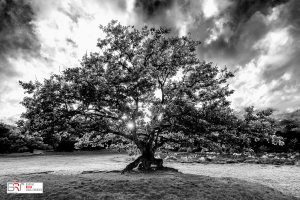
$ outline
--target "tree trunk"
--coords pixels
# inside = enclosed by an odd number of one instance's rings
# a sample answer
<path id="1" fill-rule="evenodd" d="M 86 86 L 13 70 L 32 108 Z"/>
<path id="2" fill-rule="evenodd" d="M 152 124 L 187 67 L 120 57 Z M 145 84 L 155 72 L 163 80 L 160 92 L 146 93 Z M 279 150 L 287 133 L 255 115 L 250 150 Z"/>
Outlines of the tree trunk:
<path id="1" fill-rule="evenodd" d="M 156 169 L 162 169 L 163 167 L 163 160 L 161 159 L 157 159 L 154 157 L 154 153 L 155 153 L 152 149 L 150 145 L 145 145 L 144 148 L 141 149 L 142 155 L 140 156 L 134 161 L 126 166 L 126 167 L 121 173 L 123 174 L 134 169 L 134 168 L 138 167 L 139 170 L 146 171 L 150 171 L 152 170 L 151 165 L 156 165 Z"/>

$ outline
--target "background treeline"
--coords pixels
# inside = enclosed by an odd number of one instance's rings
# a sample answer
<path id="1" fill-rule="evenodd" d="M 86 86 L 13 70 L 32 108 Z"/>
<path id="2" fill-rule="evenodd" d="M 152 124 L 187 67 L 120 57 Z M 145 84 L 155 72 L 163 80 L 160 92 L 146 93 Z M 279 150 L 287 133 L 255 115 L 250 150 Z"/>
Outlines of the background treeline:
<path id="1" fill-rule="evenodd" d="M 176 151 L 200 151 L 205 148 L 208 151 L 218 151 L 224 153 L 232 153 L 246 151 L 252 151 L 256 153 L 267 152 L 300 152 L 300 110 L 297 110 L 291 113 L 287 113 L 275 116 L 277 118 L 268 118 L 269 122 L 270 123 L 277 127 L 276 136 L 281 137 L 284 144 L 265 139 L 261 140 L 255 136 L 257 132 L 262 132 L 267 131 L 264 125 L 266 116 L 260 114 L 261 112 L 254 113 L 253 106 L 245 109 L 246 112 L 241 116 L 239 116 L 240 120 L 235 122 L 234 131 L 239 131 L 242 133 L 247 133 L 236 137 L 231 137 L 230 131 L 220 133 L 213 134 L 214 138 L 210 138 L 214 145 L 210 145 L 209 143 L 201 144 L 196 142 L 191 145 L 191 143 L 184 143 L 164 146 L 163 148 Z M 109 147 L 112 141 L 108 141 L 104 142 L 92 136 L 94 134 L 86 134 L 91 136 L 79 139 L 68 133 L 62 135 L 50 134 L 41 136 L 41 134 L 35 133 L 28 133 L 21 128 L 3 123 L 0 123 L 0 153 L 29 152 L 33 152 L 33 149 L 51 149 L 57 151 L 71 151 L 77 149 L 99 149 Z M 264 111 L 268 117 L 273 112 L 267 113 Z M 236 116 L 241 115 L 236 112 Z M 231 127 L 228 123 L 227 127 Z"/>
<path id="2" fill-rule="evenodd" d="M 74 145 L 75 141 L 69 138 L 57 137 L 54 135 L 50 137 L 42 137 L 37 133 L 30 134 L 25 132 L 21 129 L 15 126 L 9 125 L 4 123 L 0 123 L 0 153 L 15 153 L 30 152 L 32 153 L 34 149 L 50 150 L 51 149 L 58 151 L 70 151 L 74 150 Z"/>

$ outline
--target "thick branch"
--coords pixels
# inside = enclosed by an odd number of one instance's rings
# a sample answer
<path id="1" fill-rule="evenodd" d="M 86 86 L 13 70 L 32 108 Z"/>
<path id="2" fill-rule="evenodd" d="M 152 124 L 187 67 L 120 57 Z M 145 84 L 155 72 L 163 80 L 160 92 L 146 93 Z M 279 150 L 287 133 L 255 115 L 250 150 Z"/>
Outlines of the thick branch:
<path id="1" fill-rule="evenodd" d="M 132 115 L 132 119 L 134 126 L 133 130 L 131 132 L 133 139 L 133 140 L 138 147 L 139 148 L 141 148 L 141 145 L 138 139 L 137 134 L 136 118 L 137 116 L 139 107 L 138 106 L 138 98 L 134 99 L 135 101 L 135 109 Z"/>
<path id="2" fill-rule="evenodd" d="M 153 143 L 155 136 L 154 138 L 155 134 L 155 130 L 154 130 L 150 132 L 150 136 L 148 140 L 148 143 L 151 144 Z"/>
<path id="3" fill-rule="evenodd" d="M 154 152 L 158 147 L 158 141 L 159 135 L 159 131 L 157 131 L 156 138 L 155 139 L 155 143 L 153 149 Z"/>

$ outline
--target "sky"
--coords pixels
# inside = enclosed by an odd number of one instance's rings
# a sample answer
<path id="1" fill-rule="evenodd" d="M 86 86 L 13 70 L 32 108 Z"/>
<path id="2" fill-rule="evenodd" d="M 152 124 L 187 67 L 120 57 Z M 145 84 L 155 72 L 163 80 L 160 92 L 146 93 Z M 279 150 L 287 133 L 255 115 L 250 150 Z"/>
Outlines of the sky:
<path id="1" fill-rule="evenodd" d="M 291 112 L 300 108 L 300 0 L 294 0 L 65 0 L 61 1 L 53 0 L 0 0 L 0 121 L 13 124 L 25 109 L 20 103 L 24 97 L 24 92 L 17 81 L 42 81 L 54 73 L 58 73 L 66 68 L 79 66 L 79 62 L 84 54 L 91 52 L 98 52 L 96 45 L 97 39 L 103 37 L 98 25 L 105 25 L 113 19 L 118 21 L 123 25 L 133 25 L 139 29 L 145 25 L 152 27 L 164 26 L 172 29 L 172 35 L 184 36 L 191 33 L 191 37 L 202 42 L 196 51 L 200 59 L 211 62 L 221 68 L 226 67 L 230 70 L 235 72 L 235 77 L 229 80 L 229 87 L 236 91 L 228 98 L 232 101 L 231 107 L 237 110 L 241 110 L 247 106 L 253 106 L 257 109 L 274 108 L 279 112 Z"/>

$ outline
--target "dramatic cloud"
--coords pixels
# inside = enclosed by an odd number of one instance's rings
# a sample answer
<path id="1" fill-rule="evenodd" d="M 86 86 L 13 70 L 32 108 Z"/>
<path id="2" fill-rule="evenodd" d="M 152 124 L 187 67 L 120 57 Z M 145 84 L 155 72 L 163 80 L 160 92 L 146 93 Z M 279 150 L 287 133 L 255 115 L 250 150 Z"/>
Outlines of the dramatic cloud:
<path id="1" fill-rule="evenodd" d="M 46 1 L 6 0 L 1 0 L 0 7 L 0 94 L 0 118 L 8 123 L 17 120 L 24 109 L 19 103 L 23 99 L 24 95 L 22 89 L 18 84 L 18 80 L 27 81 L 36 79 L 40 81 L 52 74 L 69 67 L 79 66 L 79 61 L 84 54 L 93 51 L 97 51 L 96 45 L 97 39 L 102 36 L 98 26 L 101 24 L 106 24 L 112 19 L 116 19 L 125 24 L 130 22 L 131 15 L 134 1 L 100 1 L 96 0 L 87 2 L 82 0 L 71 1 L 67 0 L 61 1 L 52 0 Z"/>
<path id="2" fill-rule="evenodd" d="M 268 15 L 262 15 L 261 20 L 265 27 L 265 30 L 261 37 L 257 38 L 251 42 L 251 49 L 255 52 L 255 56 L 250 57 L 252 65 L 248 64 L 244 65 L 240 62 L 240 71 L 232 82 L 232 84 L 237 91 L 232 98 L 236 100 L 233 102 L 241 107 L 252 104 L 262 108 L 267 107 L 274 107 L 281 110 L 286 110 L 290 111 L 295 110 L 300 107 L 300 83 L 298 78 L 300 74 L 299 67 L 300 55 L 299 34 L 294 34 L 299 32 L 299 14 L 295 15 L 293 9 L 297 6 L 298 10 L 300 6 L 299 1 L 291 1 L 283 5 L 272 8 L 272 10 L 268 12 Z M 250 21 L 256 16 L 254 15 L 247 21 Z M 252 28 L 257 28 L 256 26 Z"/>
<path id="3" fill-rule="evenodd" d="M 2 1 L 0 3 L 0 98 L 0 118 L 7 118 L 11 119 L 15 116 L 19 115 L 21 106 L 17 105 L 20 101 L 20 93 L 22 96 L 22 92 L 16 87 L 17 79 L 18 77 L 22 76 L 22 72 L 18 70 L 18 68 L 12 64 L 12 60 L 16 60 L 20 59 L 26 61 L 30 60 L 33 57 L 38 57 L 40 45 L 35 32 L 35 28 L 31 21 L 34 19 L 34 13 L 29 3 L 22 1 Z M 19 109 L 11 109 L 15 107 Z"/>
<path id="4" fill-rule="evenodd" d="M 296 0 L 190 0 L 111 0 L 66 0 L 62 1 L 52 0 L 47 1 L 31 0 L 0 0 L 0 119 L 11 121 L 16 120 L 24 109 L 19 103 L 23 97 L 23 92 L 18 85 L 18 80 L 28 81 L 37 79 L 41 81 L 52 73 L 57 73 L 61 70 L 79 65 L 79 61 L 84 54 L 93 51 L 98 51 L 96 44 L 97 38 L 103 36 L 98 27 L 101 24 L 105 25 L 113 18 L 125 25 L 135 25 L 138 29 L 145 25 L 158 27 L 163 25 L 172 29 L 172 34 L 181 36 L 190 33 L 193 38 L 203 42 L 198 49 L 199 58 L 208 61 L 212 61 L 221 68 L 226 66 L 233 71 L 237 70 L 236 75 L 230 82 L 230 87 L 236 91 L 231 97 L 233 107 L 237 109 L 252 105 L 258 108 L 273 107 L 283 111 L 291 111 L 300 107 L 300 80 L 300 70 L 299 66 L 300 60 L 300 1 Z"/>
<path id="5" fill-rule="evenodd" d="M 143 1 L 141 0 L 136 2 L 136 12 L 143 17 L 143 23 L 147 22 L 156 25 L 168 26 L 174 29 L 175 34 L 184 35 L 190 32 L 194 38 L 203 41 L 199 48 L 199 58 L 216 63 L 220 67 L 226 66 L 233 71 L 237 69 L 236 77 L 230 81 L 232 88 L 236 90 L 235 94 L 231 98 L 233 101 L 232 107 L 240 109 L 246 106 L 254 105 L 258 108 L 274 107 L 281 110 L 291 110 L 299 108 L 300 104 L 299 99 L 299 83 L 298 79 L 300 71 L 299 67 L 300 51 L 299 39 L 300 13 L 299 15 L 300 2 L 296 0 L 291 1 L 285 0 L 232 0 L 218 1 L 214 0 L 192 1 Z"/>

